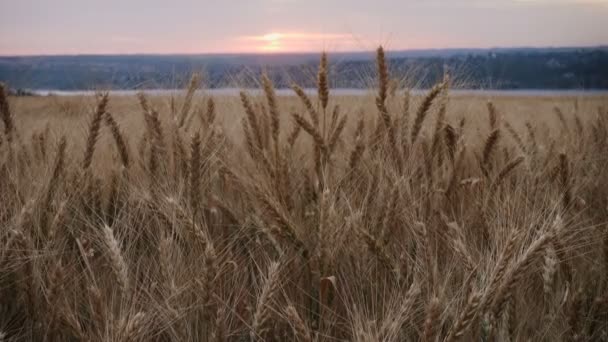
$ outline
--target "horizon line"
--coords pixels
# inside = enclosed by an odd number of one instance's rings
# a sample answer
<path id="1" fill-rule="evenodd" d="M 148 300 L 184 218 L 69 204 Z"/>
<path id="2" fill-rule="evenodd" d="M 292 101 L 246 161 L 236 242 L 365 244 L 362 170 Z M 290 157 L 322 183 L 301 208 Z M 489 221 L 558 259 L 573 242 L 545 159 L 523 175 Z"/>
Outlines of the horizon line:
<path id="1" fill-rule="evenodd" d="M 0 58 L 4 58 L 67 57 L 107 56 L 284 56 L 321 54 L 322 52 L 326 52 L 331 55 L 358 54 L 373 53 L 376 49 L 368 50 L 348 50 L 331 52 L 326 50 L 314 51 L 293 51 L 271 52 L 254 51 L 248 52 L 203 52 L 197 53 L 181 52 L 143 52 L 121 53 L 68 53 L 64 54 L 60 53 L 44 54 L 0 54 Z M 602 44 L 592 45 L 566 45 L 508 46 L 480 47 L 454 47 L 436 48 L 390 49 L 384 50 L 388 53 L 411 52 L 455 51 L 460 50 L 477 50 L 481 51 L 494 50 L 513 50 L 536 49 L 608 49 L 608 43 Z"/>

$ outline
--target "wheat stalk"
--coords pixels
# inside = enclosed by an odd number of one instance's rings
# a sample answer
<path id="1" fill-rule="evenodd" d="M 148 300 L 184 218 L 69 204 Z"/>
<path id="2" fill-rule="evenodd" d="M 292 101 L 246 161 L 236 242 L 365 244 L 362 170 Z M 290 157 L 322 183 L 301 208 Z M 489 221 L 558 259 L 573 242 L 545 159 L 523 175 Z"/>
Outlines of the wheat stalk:
<path id="1" fill-rule="evenodd" d="M 311 336 L 311 332 L 302 319 L 298 313 L 295 307 L 290 304 L 285 310 L 286 315 L 291 324 L 294 331 L 295 336 L 298 341 L 308 342 L 312 342 L 313 340 Z"/>
<path id="2" fill-rule="evenodd" d="M 178 127 L 183 127 L 189 112 L 192 106 L 193 98 L 196 91 L 200 85 L 200 76 L 197 74 L 193 74 L 191 78 L 189 83 L 184 101 L 181 108 L 178 123 Z"/>
<path id="3" fill-rule="evenodd" d="M 558 261 L 556 252 L 554 246 L 548 245 L 545 249 L 543 271 L 543 289 L 546 295 L 549 295 L 553 289 L 554 279 L 557 269 L 557 265 Z"/>
<path id="4" fill-rule="evenodd" d="M 58 144 L 56 157 L 55 157 L 53 169 L 49 182 L 42 206 L 43 213 L 41 217 L 42 221 L 40 226 L 48 230 L 47 224 L 48 214 L 51 210 L 51 204 L 54 197 L 57 191 L 61 177 L 64 171 L 66 156 L 65 158 L 66 151 L 67 141 L 65 136 L 62 136 Z"/>
<path id="5" fill-rule="evenodd" d="M 440 302 L 438 297 L 433 297 L 430 302 L 427 308 L 426 318 L 424 324 L 423 337 L 423 341 L 428 342 L 432 342 L 436 340 L 439 331 L 440 325 Z"/>
<path id="6" fill-rule="evenodd" d="M 347 116 L 342 116 L 339 121 L 337 125 L 333 131 L 329 139 L 328 146 L 328 153 L 332 154 L 335 150 L 337 143 L 339 140 L 342 133 L 346 126 L 347 120 Z"/>
<path id="7" fill-rule="evenodd" d="M 504 306 L 513 295 L 515 287 L 533 262 L 546 245 L 550 243 L 553 238 L 553 234 L 550 231 L 543 234 L 532 243 L 520 259 L 513 266 L 510 271 L 506 272 L 501 284 L 498 288 L 492 305 L 494 316 L 498 317 L 503 310 Z"/>
<path id="8" fill-rule="evenodd" d="M 297 236 L 297 229 L 288 217 L 276 202 L 276 201 L 263 191 L 258 188 L 254 192 L 254 197 L 258 200 L 269 215 L 271 221 L 275 224 L 278 229 L 274 230 L 275 233 L 291 242 L 298 250 L 302 250 L 304 254 L 307 254 L 304 244 Z"/>
<path id="9" fill-rule="evenodd" d="M 105 225 L 102 227 L 104 241 L 106 245 L 111 267 L 122 294 L 126 295 L 128 292 L 130 284 L 129 277 L 129 269 L 121 251 L 120 244 L 118 240 L 115 237 L 113 230 L 109 226 Z"/>
<path id="10" fill-rule="evenodd" d="M 292 89 L 304 104 L 315 127 L 319 129 L 319 115 L 317 111 L 315 109 L 310 99 L 303 89 L 299 86 L 297 84 L 293 84 Z"/>
<path id="11" fill-rule="evenodd" d="M 522 138 L 521 137 L 514 128 L 508 121 L 504 120 L 504 125 L 508 132 L 516 143 L 517 145 L 524 154 L 527 150 Z"/>
<path id="12" fill-rule="evenodd" d="M 191 139 L 190 167 L 189 173 L 190 179 L 190 206 L 194 216 L 196 215 L 200 206 L 201 202 L 201 176 L 200 172 L 201 164 L 201 140 L 200 135 L 197 131 Z"/>
<path id="13" fill-rule="evenodd" d="M 410 90 L 406 89 L 403 96 L 400 121 L 399 132 L 400 139 L 403 153 L 404 157 L 408 155 L 409 147 L 409 136 L 408 134 L 410 118 Z"/>
<path id="14" fill-rule="evenodd" d="M 89 131 L 84 155 L 82 165 L 84 170 L 89 169 L 91 164 L 93 155 L 95 150 L 95 145 L 97 141 L 99 134 L 102 117 L 106 111 L 106 109 L 108 102 L 108 92 L 102 95 L 97 104 L 96 110 L 93 115 L 89 125 Z"/>
<path id="15" fill-rule="evenodd" d="M 249 98 L 245 92 L 241 91 L 240 93 L 240 97 L 242 105 L 245 110 L 247 121 L 249 125 L 252 135 L 255 139 L 257 149 L 263 150 L 263 143 L 262 132 L 260 126 L 256 117 L 256 113 L 249 99 Z"/>
<path id="16" fill-rule="evenodd" d="M 321 104 L 321 108 L 325 111 L 327 107 L 329 98 L 329 93 L 328 78 L 327 74 L 328 70 L 328 60 L 327 53 L 323 52 L 321 56 L 317 78 L 317 84 L 319 100 Z"/>
<path id="17" fill-rule="evenodd" d="M 292 116 L 297 124 L 307 133 L 312 137 L 314 141 L 317 148 L 324 151 L 326 147 L 325 140 L 322 135 L 318 130 L 303 117 L 299 114 L 293 111 Z"/>
<path id="18" fill-rule="evenodd" d="M 398 145 L 394 126 L 393 126 L 391 117 L 386 106 L 386 102 L 388 85 L 388 68 L 383 48 L 379 47 L 377 50 L 377 57 L 376 57 L 378 77 L 378 95 L 376 99 L 376 105 L 384 125 L 384 129 L 388 132 L 388 136 L 392 157 L 399 173 L 401 175 L 403 167 L 402 154 Z"/>
<path id="19" fill-rule="evenodd" d="M 489 120 L 490 130 L 494 130 L 498 128 L 498 113 L 494 104 L 490 101 L 489 102 L 488 100 L 487 105 Z"/>
<path id="20" fill-rule="evenodd" d="M 482 311 L 484 311 L 491 303 L 507 271 L 510 262 L 515 255 L 517 243 L 521 237 L 516 232 L 512 232 L 508 242 L 502 252 L 491 275 L 490 281 L 482 302 Z"/>
<path id="21" fill-rule="evenodd" d="M 412 128 L 411 135 L 411 146 L 413 146 L 417 139 L 422 128 L 422 125 L 434 101 L 439 95 L 444 88 L 444 84 L 441 83 L 434 86 L 427 94 L 420 105 L 417 110 Z"/>
<path id="22" fill-rule="evenodd" d="M 467 304 L 461 312 L 456 321 L 450 329 L 446 338 L 448 342 L 456 341 L 463 337 L 468 328 L 472 325 L 476 317 L 481 303 L 482 295 L 481 293 L 472 293 L 469 297 Z"/>
<path id="23" fill-rule="evenodd" d="M 120 158 L 122 164 L 124 168 L 129 168 L 129 154 L 127 145 L 123 135 L 120 130 L 118 123 L 114 120 L 113 116 L 107 111 L 104 116 L 105 122 L 108 126 L 114 139 Z"/>
<path id="24" fill-rule="evenodd" d="M 500 129 L 494 129 L 487 138 L 484 145 L 482 156 L 482 164 L 485 171 L 489 172 L 491 165 L 490 163 L 493 155 L 497 148 L 499 138 L 500 138 Z"/>
<path id="25" fill-rule="evenodd" d="M 288 134 L 287 142 L 290 147 L 290 149 L 293 149 L 301 131 L 301 126 L 295 122 L 295 118 L 294 120 L 294 124 L 292 129 L 289 135 Z"/>
<path id="26" fill-rule="evenodd" d="M 4 125 L 4 132 L 6 137 L 9 144 L 9 146 L 12 141 L 13 132 L 15 129 L 14 122 L 12 116 L 9 103 L 4 84 L 0 83 L 0 117 Z"/>
<path id="27" fill-rule="evenodd" d="M 358 121 L 357 126 L 355 133 L 355 146 L 350 155 L 349 162 L 349 169 L 353 171 L 359 163 L 364 152 L 366 148 L 365 139 L 364 140 L 365 131 L 364 133 L 365 127 L 365 122 L 362 114 Z"/>
<path id="28" fill-rule="evenodd" d="M 569 162 L 566 153 L 560 153 L 559 158 L 559 169 L 560 183 L 562 190 L 562 197 L 563 209 L 566 210 L 570 207 L 571 199 L 570 171 Z"/>
<path id="29" fill-rule="evenodd" d="M 255 310 L 252 320 L 250 331 L 251 340 L 261 340 L 265 336 L 269 329 L 268 325 L 272 317 L 272 311 L 270 308 L 271 302 L 276 295 L 280 288 L 279 279 L 279 262 L 272 262 L 268 268 L 267 275 L 256 303 Z"/>
<path id="30" fill-rule="evenodd" d="M 522 156 L 518 156 L 512 160 L 501 169 L 493 181 L 490 187 L 490 197 L 495 193 L 498 188 L 502 183 L 508 176 L 510 174 L 516 169 L 518 165 L 522 163 L 526 159 Z"/>
<path id="31" fill-rule="evenodd" d="M 276 96 L 272 82 L 265 73 L 262 78 L 262 82 L 264 91 L 268 105 L 270 115 L 271 131 L 271 135 L 273 139 L 276 148 L 278 148 L 279 141 L 280 125 L 280 121 L 277 103 Z"/>

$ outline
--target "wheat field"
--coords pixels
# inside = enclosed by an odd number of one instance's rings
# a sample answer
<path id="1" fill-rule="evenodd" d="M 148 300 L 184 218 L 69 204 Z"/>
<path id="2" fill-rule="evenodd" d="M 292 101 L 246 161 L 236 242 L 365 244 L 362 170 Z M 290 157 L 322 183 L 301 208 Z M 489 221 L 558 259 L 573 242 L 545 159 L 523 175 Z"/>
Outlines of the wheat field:
<path id="1" fill-rule="evenodd" d="M 573 98 L 450 96 L 450 77 L 419 97 L 392 81 L 381 47 L 377 52 L 377 88 L 368 96 L 333 96 L 329 86 L 327 54 L 322 56 L 314 96 L 293 85 L 294 96 L 277 96 L 271 80 L 261 77 L 262 95 L 212 97 L 195 91 L 201 83 L 196 74 L 183 94 L 171 97 L 145 95 L 17 98 L 0 91 L 0 227 L 0 341 L 608 341 L 608 98 L 600 96 Z"/>

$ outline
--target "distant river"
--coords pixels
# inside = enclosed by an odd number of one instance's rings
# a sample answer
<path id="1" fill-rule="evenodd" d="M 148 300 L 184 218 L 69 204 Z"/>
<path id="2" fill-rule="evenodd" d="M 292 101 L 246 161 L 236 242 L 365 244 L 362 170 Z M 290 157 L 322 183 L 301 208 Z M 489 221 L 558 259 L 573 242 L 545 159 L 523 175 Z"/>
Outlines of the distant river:
<path id="1" fill-rule="evenodd" d="M 608 90 L 535 90 L 450 90 L 451 95 L 456 96 L 515 96 L 544 97 L 567 96 L 608 96 Z M 96 90 L 76 90 L 72 91 L 54 90 L 34 90 L 33 93 L 44 96 L 50 95 L 65 96 L 73 96 L 94 95 Z M 340 88 L 331 90 L 332 95 L 345 96 L 360 96 L 373 94 L 375 90 L 363 89 L 356 89 Z M 222 96 L 237 96 L 242 89 L 236 88 L 220 88 L 216 89 L 209 89 L 196 91 L 199 93 Z M 149 95 L 169 95 L 183 93 L 183 89 L 174 90 L 162 89 L 143 90 L 143 92 Z M 141 90 L 113 90 L 108 93 L 115 96 L 133 96 Z M 290 89 L 277 89 L 276 94 L 282 96 L 295 96 L 294 92 Z M 245 89 L 250 95 L 261 94 L 262 90 L 258 89 Z M 413 90 L 412 94 L 423 94 L 426 90 Z M 308 94 L 316 94 L 316 89 L 305 89 Z"/>

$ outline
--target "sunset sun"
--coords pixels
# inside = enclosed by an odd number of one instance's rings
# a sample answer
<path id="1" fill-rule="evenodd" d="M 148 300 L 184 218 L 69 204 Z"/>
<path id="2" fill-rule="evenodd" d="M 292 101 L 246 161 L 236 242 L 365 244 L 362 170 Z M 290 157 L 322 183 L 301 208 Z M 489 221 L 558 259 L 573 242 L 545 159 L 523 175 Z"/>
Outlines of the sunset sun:
<path id="1" fill-rule="evenodd" d="M 251 36 L 243 36 L 239 37 L 243 45 L 253 48 L 255 51 L 268 53 L 277 52 L 286 52 L 309 51 L 317 49 L 322 49 L 325 45 L 329 44 L 336 47 L 338 41 L 345 42 L 353 37 L 342 33 L 327 33 L 305 32 L 296 32 L 272 31 L 261 35 Z"/>
<path id="2" fill-rule="evenodd" d="M 263 35 L 261 38 L 264 44 L 260 47 L 260 50 L 268 52 L 276 52 L 281 50 L 281 40 L 284 36 L 283 34 L 274 32 L 276 33 L 271 33 Z"/>

